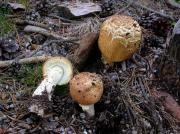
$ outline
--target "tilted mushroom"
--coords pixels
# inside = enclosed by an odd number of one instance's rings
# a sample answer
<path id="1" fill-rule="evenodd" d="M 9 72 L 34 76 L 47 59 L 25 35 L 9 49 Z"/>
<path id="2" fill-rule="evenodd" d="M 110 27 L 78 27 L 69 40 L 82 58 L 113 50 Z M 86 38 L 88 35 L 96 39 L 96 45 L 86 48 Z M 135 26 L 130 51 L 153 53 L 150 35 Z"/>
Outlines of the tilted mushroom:
<path id="1" fill-rule="evenodd" d="M 50 102 L 51 100 L 52 94 L 54 90 L 54 86 L 59 85 L 63 85 L 68 83 L 72 77 L 73 75 L 73 70 L 71 62 L 67 59 L 63 57 L 55 57 L 51 58 L 45 62 L 42 68 L 43 74 L 43 78 L 44 78 L 40 85 L 37 88 L 34 92 L 32 96 L 36 98 L 36 97 L 44 95 L 48 94 L 47 95 L 47 100 L 48 98 Z M 40 114 L 38 115 L 42 115 L 44 114 L 42 109 L 39 108 L 38 105 L 34 104 L 32 104 L 30 108 L 30 111 L 33 112 Z"/>
<path id="2" fill-rule="evenodd" d="M 133 21 L 132 17 L 119 15 L 115 15 L 110 17 L 104 22 L 103 23 L 101 27 L 100 32 L 98 43 L 99 48 L 105 61 L 110 64 L 111 63 L 116 62 L 123 61 L 130 58 L 140 47 L 141 35 L 142 35 L 141 28 L 138 23 L 134 20 Z"/>
<path id="3" fill-rule="evenodd" d="M 90 116 L 94 116 L 95 115 L 94 104 L 99 101 L 103 93 L 103 83 L 99 75 L 95 74 L 97 73 L 82 72 L 73 77 L 73 78 L 70 82 L 70 94 L 73 99 L 74 100 L 79 103 L 80 106 L 82 107 L 83 111 L 88 112 L 86 113 Z"/>

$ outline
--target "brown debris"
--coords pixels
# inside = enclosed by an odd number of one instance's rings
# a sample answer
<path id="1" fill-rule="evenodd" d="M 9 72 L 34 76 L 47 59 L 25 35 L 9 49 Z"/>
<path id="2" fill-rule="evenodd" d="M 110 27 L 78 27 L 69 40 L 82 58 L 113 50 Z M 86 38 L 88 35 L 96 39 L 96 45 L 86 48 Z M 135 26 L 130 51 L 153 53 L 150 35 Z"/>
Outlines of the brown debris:
<path id="1" fill-rule="evenodd" d="M 166 111 L 170 113 L 171 115 L 175 117 L 175 120 L 176 118 L 179 123 L 180 121 L 180 106 L 170 94 L 166 92 L 162 91 L 153 91 L 153 93 L 152 93 L 154 97 L 162 102 L 163 106 L 164 106 Z"/>
<path id="2" fill-rule="evenodd" d="M 7 130 L 2 128 L 0 128 L 0 134 L 7 134 Z"/>
<path id="3" fill-rule="evenodd" d="M 90 33 L 89 33 L 82 38 L 82 40 L 80 40 L 78 44 L 79 44 L 79 47 L 75 50 L 74 54 L 69 56 L 68 58 L 72 61 L 74 65 L 77 69 L 81 69 L 89 56 L 90 53 L 98 38 L 98 33 L 94 33 L 92 32 Z"/>

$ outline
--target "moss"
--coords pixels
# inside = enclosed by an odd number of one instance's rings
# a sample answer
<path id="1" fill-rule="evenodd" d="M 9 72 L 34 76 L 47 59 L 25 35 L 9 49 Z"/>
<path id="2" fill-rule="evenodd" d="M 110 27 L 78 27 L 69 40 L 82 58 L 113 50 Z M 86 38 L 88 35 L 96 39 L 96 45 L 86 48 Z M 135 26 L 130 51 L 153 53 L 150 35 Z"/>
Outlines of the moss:
<path id="1" fill-rule="evenodd" d="M 26 85 L 29 86 L 37 86 L 37 84 L 41 81 L 42 77 L 42 71 L 41 67 L 42 69 L 42 64 L 38 63 L 39 64 L 33 64 L 23 65 L 18 74 L 17 78 L 21 83 Z"/>
<path id="2" fill-rule="evenodd" d="M 7 18 L 3 15 L 0 15 L 0 36 L 3 36 L 14 31 L 15 29 L 15 25 Z"/>
<path id="3" fill-rule="evenodd" d="M 1 73 L 0 74 L 0 85 L 5 85 L 7 84 L 8 89 L 4 89 L 0 88 L 0 92 L 5 93 L 5 94 L 8 93 L 21 93 L 25 94 L 32 95 L 32 89 L 36 88 L 41 81 L 42 79 L 42 72 L 41 67 L 42 69 L 42 64 L 40 63 L 36 63 L 38 64 L 29 64 L 20 66 L 20 68 L 16 65 L 9 68 Z M 18 82 L 19 83 L 17 87 L 12 86 L 15 84 L 16 86 Z"/>

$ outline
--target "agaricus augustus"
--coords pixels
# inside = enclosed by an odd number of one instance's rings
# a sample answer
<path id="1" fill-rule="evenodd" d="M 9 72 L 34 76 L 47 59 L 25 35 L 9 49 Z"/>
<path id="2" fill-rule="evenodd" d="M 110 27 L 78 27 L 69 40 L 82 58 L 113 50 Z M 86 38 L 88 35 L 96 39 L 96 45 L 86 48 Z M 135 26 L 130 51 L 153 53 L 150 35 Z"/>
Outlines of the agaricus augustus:
<path id="1" fill-rule="evenodd" d="M 73 77 L 73 78 L 70 82 L 70 94 L 74 101 L 75 100 L 81 106 L 83 111 L 88 112 L 86 113 L 90 116 L 94 116 L 95 115 L 94 104 L 99 101 L 103 93 L 103 83 L 99 75 L 95 73 L 83 72 L 82 72 Z"/>
<path id="2" fill-rule="evenodd" d="M 37 88 L 34 92 L 32 96 L 35 98 L 36 98 L 40 97 L 38 98 L 42 99 L 41 95 L 42 96 L 47 96 L 47 100 L 48 98 L 50 102 L 51 100 L 52 94 L 54 90 L 54 86 L 59 85 L 63 85 L 68 83 L 72 77 L 73 75 L 73 68 L 71 62 L 67 59 L 63 57 L 54 57 L 49 59 L 44 63 L 44 64 L 42 68 L 43 74 L 43 78 L 44 78 L 40 85 Z M 42 116 L 43 116 L 44 112 L 43 109 L 36 104 L 32 104 L 29 111 L 34 112 Z"/>
<path id="3" fill-rule="evenodd" d="M 141 28 L 137 22 L 132 17 L 119 15 L 115 15 L 110 17 L 105 21 L 104 21 L 101 27 L 100 32 L 98 43 L 99 48 L 105 61 L 110 64 L 110 63 L 123 61 L 130 58 L 140 47 L 141 36 L 142 34 Z"/>

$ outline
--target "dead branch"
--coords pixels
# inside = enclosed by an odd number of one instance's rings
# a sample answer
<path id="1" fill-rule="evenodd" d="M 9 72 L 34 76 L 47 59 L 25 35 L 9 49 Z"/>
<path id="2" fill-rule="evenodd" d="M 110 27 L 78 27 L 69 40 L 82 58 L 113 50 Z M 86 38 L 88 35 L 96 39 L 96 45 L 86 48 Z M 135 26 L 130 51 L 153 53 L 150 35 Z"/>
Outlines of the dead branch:
<path id="1" fill-rule="evenodd" d="M 8 18 L 14 18 L 21 17 L 21 15 L 16 15 L 4 14 L 0 13 L 0 15 L 4 15 Z"/>
<path id="2" fill-rule="evenodd" d="M 37 22 L 28 20 L 15 19 L 14 21 L 16 24 L 27 25 L 31 25 L 43 28 L 48 29 L 49 29 L 49 26 L 42 23 Z"/>
<path id="3" fill-rule="evenodd" d="M 26 64 L 40 62 L 44 61 L 52 57 L 53 56 L 39 56 L 35 57 L 25 58 L 15 61 L 17 60 L 10 60 L 4 61 L 0 61 L 0 68 L 5 67 L 7 67 L 13 64 L 13 63 L 22 64 Z"/>
<path id="4" fill-rule="evenodd" d="M 48 37 L 51 37 L 55 39 L 66 40 L 76 41 L 78 39 L 76 38 L 71 38 L 71 39 L 60 36 L 57 34 L 48 30 L 46 30 L 46 29 L 35 26 L 33 26 L 29 25 L 25 27 L 24 30 L 26 32 L 31 32 L 38 33 L 44 35 Z"/>
<path id="5" fill-rule="evenodd" d="M 55 15 L 50 14 L 50 15 L 47 16 L 55 18 L 58 19 L 59 19 L 64 22 L 66 22 L 64 23 L 68 25 L 70 23 L 79 23 L 80 21 L 71 20 L 66 18 L 65 18 Z"/>

